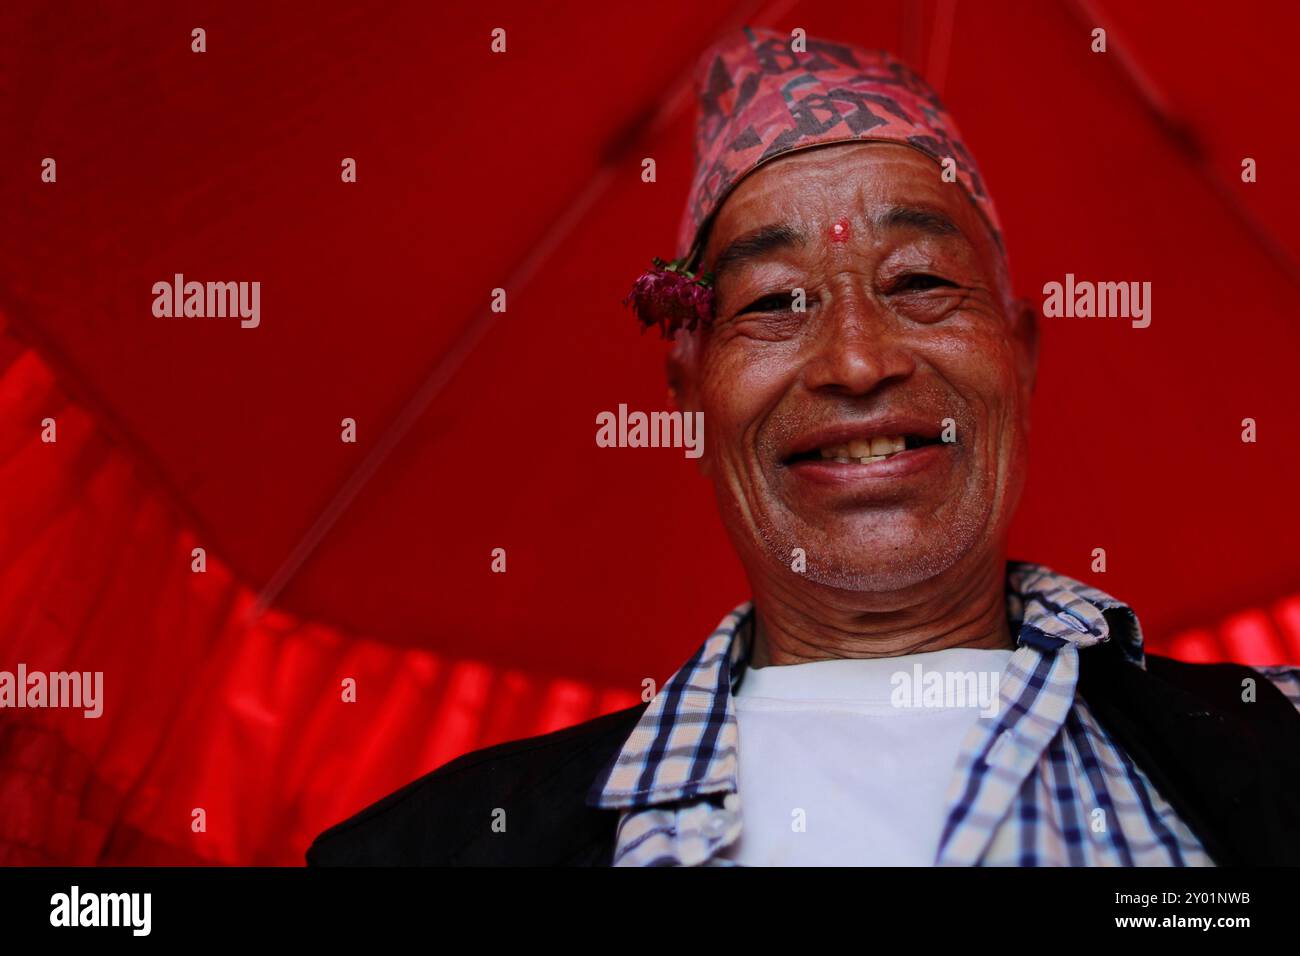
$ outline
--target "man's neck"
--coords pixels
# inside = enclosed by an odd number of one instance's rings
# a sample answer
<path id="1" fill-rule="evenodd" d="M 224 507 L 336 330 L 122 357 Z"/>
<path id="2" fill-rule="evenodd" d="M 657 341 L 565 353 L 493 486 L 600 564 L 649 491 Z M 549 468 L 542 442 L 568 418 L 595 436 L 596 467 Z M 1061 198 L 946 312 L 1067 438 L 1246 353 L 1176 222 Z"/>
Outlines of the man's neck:
<path id="1" fill-rule="evenodd" d="M 796 587 L 755 587 L 755 643 L 750 665 L 755 667 L 776 666 L 846 658 L 895 657 L 959 647 L 1011 650 L 1016 645 L 1007 624 L 1005 561 L 989 562 L 978 573 L 951 580 L 935 580 L 889 594 L 840 591 L 802 582 Z"/>

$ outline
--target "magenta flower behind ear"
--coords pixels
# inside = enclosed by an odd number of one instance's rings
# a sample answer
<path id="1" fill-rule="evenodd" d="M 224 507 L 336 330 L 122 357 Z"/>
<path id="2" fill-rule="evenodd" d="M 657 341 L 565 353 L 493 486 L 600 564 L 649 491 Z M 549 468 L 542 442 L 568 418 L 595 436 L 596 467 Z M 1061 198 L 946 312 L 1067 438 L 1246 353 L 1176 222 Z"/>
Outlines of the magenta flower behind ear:
<path id="1" fill-rule="evenodd" d="M 691 331 L 700 325 L 707 325 L 713 319 L 714 297 L 710 276 L 694 274 L 685 268 L 684 259 L 668 263 L 657 257 L 653 260 L 654 267 L 636 279 L 624 305 L 630 305 L 642 326 L 642 331 L 657 325 L 663 338 L 671 338 L 681 328 Z"/>

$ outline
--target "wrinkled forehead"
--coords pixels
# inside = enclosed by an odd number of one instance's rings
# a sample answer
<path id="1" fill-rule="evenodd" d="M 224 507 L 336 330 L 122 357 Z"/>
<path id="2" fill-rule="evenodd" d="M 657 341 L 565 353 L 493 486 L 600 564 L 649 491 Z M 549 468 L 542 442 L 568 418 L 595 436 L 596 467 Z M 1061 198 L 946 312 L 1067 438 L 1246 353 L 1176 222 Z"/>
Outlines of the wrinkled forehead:
<path id="1" fill-rule="evenodd" d="M 701 266 L 719 279 L 737 260 L 757 258 L 763 247 L 796 246 L 822 251 L 869 245 L 895 235 L 917 239 L 974 256 L 994 274 L 998 273 L 1001 252 L 989 227 L 956 185 L 942 181 L 939 168 L 929 156 L 895 143 L 854 143 L 833 145 L 788 155 L 754 172 L 725 199 L 702 239 Z"/>

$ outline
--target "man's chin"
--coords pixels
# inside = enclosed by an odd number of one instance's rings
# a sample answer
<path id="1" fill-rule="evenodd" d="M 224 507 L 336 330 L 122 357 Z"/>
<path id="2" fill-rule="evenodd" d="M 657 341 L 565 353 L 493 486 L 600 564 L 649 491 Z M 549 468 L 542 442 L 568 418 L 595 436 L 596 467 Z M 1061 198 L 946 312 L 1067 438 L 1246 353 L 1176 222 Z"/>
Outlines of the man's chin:
<path id="1" fill-rule="evenodd" d="M 809 564 L 806 576 L 809 580 L 827 587 L 856 592 L 893 592 L 916 586 L 943 573 L 955 563 L 956 558 L 941 554 L 922 554 L 918 555 L 901 555 L 887 563 L 873 563 L 864 565 L 860 562 Z"/>
<path id="2" fill-rule="evenodd" d="M 794 573 L 800 574 L 808 580 L 832 588 L 862 592 L 881 592 L 896 591 L 917 585 L 942 574 L 956 564 L 973 543 L 934 529 L 923 531 L 901 527 L 884 534 L 878 526 L 871 529 L 844 529 L 832 537 L 827 534 L 806 536 L 802 547 L 804 562 L 793 562 L 789 556 L 795 548 L 780 549 L 773 556 Z"/>

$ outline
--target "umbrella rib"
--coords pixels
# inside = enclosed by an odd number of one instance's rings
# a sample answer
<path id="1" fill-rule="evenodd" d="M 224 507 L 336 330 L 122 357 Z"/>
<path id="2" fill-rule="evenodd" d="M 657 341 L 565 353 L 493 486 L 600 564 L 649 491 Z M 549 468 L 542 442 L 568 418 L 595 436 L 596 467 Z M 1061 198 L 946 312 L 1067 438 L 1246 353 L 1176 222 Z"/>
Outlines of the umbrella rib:
<path id="1" fill-rule="evenodd" d="M 259 616 L 272 604 L 370 479 L 496 322 L 500 314 L 485 306 L 476 314 L 406 402 L 372 449 L 348 476 L 307 532 L 262 589 L 251 611 L 253 617 Z M 563 242 L 613 180 L 613 165 L 608 163 L 601 168 L 567 209 L 551 226 L 522 262 L 507 278 L 505 288 L 517 290 L 526 286 L 549 257 Z"/>
<path id="2" fill-rule="evenodd" d="M 1077 20 L 1086 27 L 1103 27 L 1106 31 L 1108 47 L 1114 54 L 1121 72 L 1179 153 L 1192 165 L 1255 242 L 1262 247 L 1282 273 L 1296 286 L 1300 288 L 1300 267 L 1289 251 L 1219 175 L 1200 146 L 1190 123 L 1177 115 L 1160 89 L 1133 54 L 1113 41 L 1113 30 L 1089 0 L 1068 0 L 1068 5 Z"/>
<path id="3" fill-rule="evenodd" d="M 251 620 L 261 616 L 274 603 L 371 478 L 493 326 L 500 314 L 483 306 L 408 399 L 372 449 L 344 481 L 319 516 L 265 584 L 249 612 Z M 626 148 L 611 150 L 585 188 L 543 235 L 530 254 L 509 274 L 505 287 L 514 290 L 522 289 L 583 219 L 590 208 L 615 179 L 615 172 L 630 144 L 616 144 Z M 646 135 L 656 136 L 689 101 L 692 71 L 689 64 L 651 116 Z M 774 0 L 753 17 L 757 23 L 786 14 L 799 0 Z M 728 27 L 743 22 L 761 4 L 744 1 L 732 8 L 725 21 Z"/>
<path id="4" fill-rule="evenodd" d="M 901 4 L 899 43 L 899 49 L 908 64 L 916 73 L 924 75 L 924 63 L 922 49 L 923 27 L 922 20 L 923 0 L 900 0 Z"/>
<path id="5" fill-rule="evenodd" d="M 927 80 L 937 95 L 942 96 L 950 60 L 956 8 L 955 0 L 937 0 L 925 75 Z"/>

